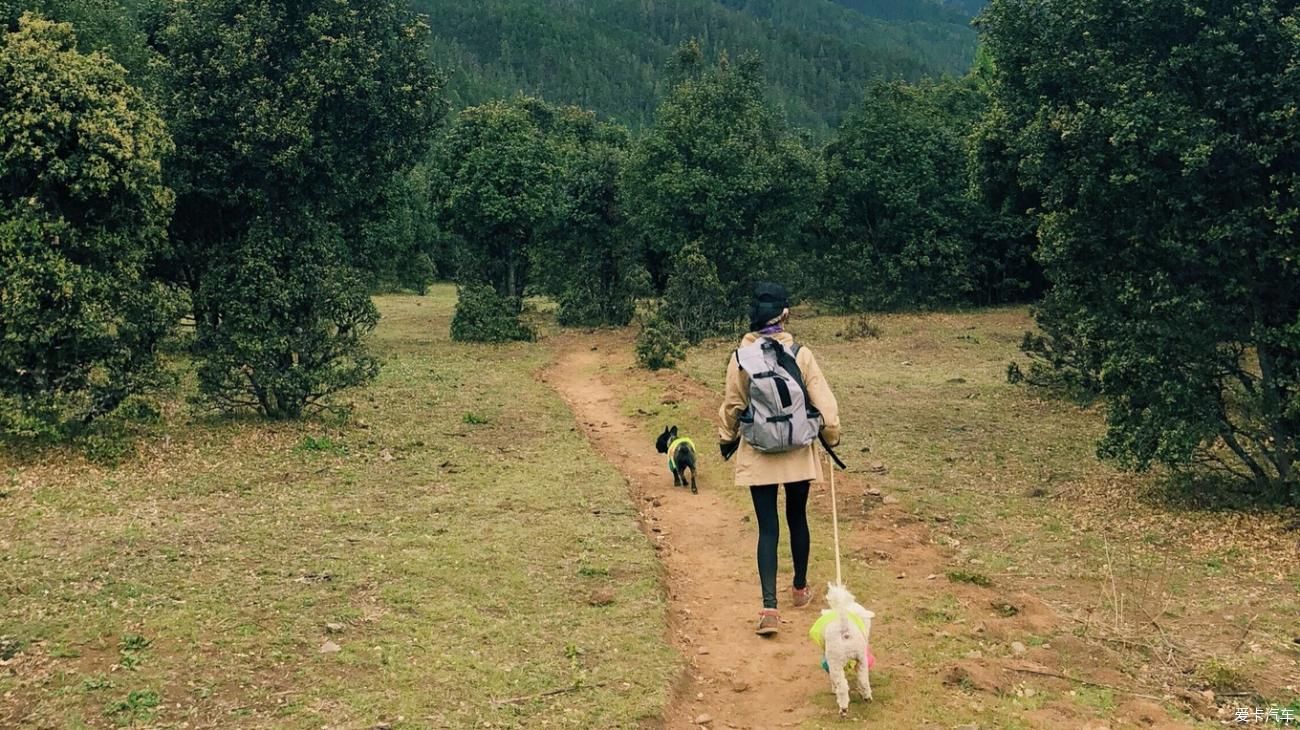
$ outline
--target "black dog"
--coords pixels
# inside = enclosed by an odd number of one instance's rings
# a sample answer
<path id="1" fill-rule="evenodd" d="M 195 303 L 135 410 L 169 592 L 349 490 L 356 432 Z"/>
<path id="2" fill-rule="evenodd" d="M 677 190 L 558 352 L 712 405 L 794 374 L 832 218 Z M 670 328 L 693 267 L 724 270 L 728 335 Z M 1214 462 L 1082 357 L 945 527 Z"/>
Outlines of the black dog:
<path id="1" fill-rule="evenodd" d="M 657 438 L 656 447 L 659 453 L 668 454 L 668 463 L 674 479 L 674 486 L 687 486 L 685 471 L 690 469 L 690 478 L 689 485 L 692 493 L 697 495 L 698 491 L 696 480 L 696 453 L 693 442 L 686 438 L 679 438 L 677 426 L 673 426 L 667 429 Z"/>

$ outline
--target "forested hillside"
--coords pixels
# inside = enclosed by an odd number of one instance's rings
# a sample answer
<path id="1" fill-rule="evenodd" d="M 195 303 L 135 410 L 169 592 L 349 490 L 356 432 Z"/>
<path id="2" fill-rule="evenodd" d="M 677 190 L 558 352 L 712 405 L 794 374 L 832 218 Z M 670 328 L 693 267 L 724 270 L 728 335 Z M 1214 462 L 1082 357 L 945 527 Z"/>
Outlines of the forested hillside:
<path id="1" fill-rule="evenodd" d="M 765 62 L 764 76 L 772 97 L 794 125 L 826 134 L 861 97 L 868 80 L 884 77 L 916 80 L 922 77 L 964 73 L 970 67 L 976 37 L 966 16 L 936 3 L 893 0 L 619 0 L 590 4 L 561 0 L 487 0 L 471 4 L 456 0 L 411 0 L 414 7 L 432 18 L 435 61 L 450 72 L 449 93 L 454 107 L 471 106 L 523 90 L 555 102 L 579 105 L 638 128 L 647 125 L 668 84 L 663 69 L 673 50 L 683 41 L 699 36 L 705 53 L 757 51 Z"/>

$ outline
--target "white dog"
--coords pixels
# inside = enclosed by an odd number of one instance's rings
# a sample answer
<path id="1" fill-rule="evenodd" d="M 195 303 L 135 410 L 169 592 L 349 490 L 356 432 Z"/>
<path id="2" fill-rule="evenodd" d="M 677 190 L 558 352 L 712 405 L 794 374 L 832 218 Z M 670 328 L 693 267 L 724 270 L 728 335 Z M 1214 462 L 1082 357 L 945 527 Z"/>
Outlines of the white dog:
<path id="1" fill-rule="evenodd" d="M 823 668 L 829 673 L 841 716 L 846 715 L 849 702 L 849 685 L 846 672 L 856 670 L 859 690 L 864 700 L 871 701 L 872 695 L 869 673 L 875 662 L 870 650 L 870 632 L 873 613 L 857 603 L 853 595 L 843 586 L 830 584 L 826 599 L 831 608 L 823 609 L 822 615 L 810 630 L 810 636 L 823 651 Z"/>

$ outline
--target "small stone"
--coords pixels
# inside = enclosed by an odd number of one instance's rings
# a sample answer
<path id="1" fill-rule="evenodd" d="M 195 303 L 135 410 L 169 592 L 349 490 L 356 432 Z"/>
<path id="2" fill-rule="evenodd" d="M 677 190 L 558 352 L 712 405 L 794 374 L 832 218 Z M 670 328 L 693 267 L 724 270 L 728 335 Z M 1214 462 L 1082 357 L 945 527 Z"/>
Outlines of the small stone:
<path id="1" fill-rule="evenodd" d="M 319 653 L 325 654 L 332 653 L 337 653 L 341 651 L 341 646 L 332 641 L 326 641 L 319 647 Z"/>
<path id="2" fill-rule="evenodd" d="M 1033 698 L 1036 694 L 1036 690 L 1031 687 L 1026 687 L 1024 691 L 1024 696 L 1028 698 Z"/>
<path id="3" fill-rule="evenodd" d="M 696 699 L 699 700 L 703 700 L 704 698 L 704 694 L 703 692 L 699 692 L 698 694 L 697 692 Z"/>
<path id="4" fill-rule="evenodd" d="M 910 361 L 904 361 L 900 364 L 903 366 L 912 366 L 913 363 Z"/>
<path id="5" fill-rule="evenodd" d="M 937 574 L 930 574 L 926 576 L 926 580 L 934 580 L 938 578 Z"/>
<path id="6" fill-rule="evenodd" d="M 696 725 L 703 725 L 707 726 L 713 722 L 712 716 L 707 713 L 702 713 L 696 717 L 694 721 Z"/>
<path id="7" fill-rule="evenodd" d="M 1016 655 L 1024 655 L 1027 651 L 1027 647 L 1021 642 L 1017 641 L 1012 643 L 1010 646 L 1012 653 Z"/>
<path id="8" fill-rule="evenodd" d="M 609 588 L 600 588 L 595 590 L 590 594 L 589 601 L 589 605 L 596 606 L 606 606 L 615 603 L 615 595 L 613 590 Z"/>
<path id="9" fill-rule="evenodd" d="M 708 655 L 710 652 L 707 647 L 701 647 L 696 651 L 700 655 Z"/>
<path id="10" fill-rule="evenodd" d="M 341 633 L 345 630 L 345 626 L 341 623 L 332 622 L 325 624 L 325 629 L 327 633 L 333 634 L 337 634 Z"/>
<path id="11" fill-rule="evenodd" d="M 871 496 L 882 496 L 882 491 L 878 488 L 873 487 L 867 489 L 866 493 Z"/>
<path id="12" fill-rule="evenodd" d="M 901 573 L 897 574 L 896 579 L 905 579 L 908 575 L 904 572 L 899 572 Z"/>
<path id="13" fill-rule="evenodd" d="M 385 449 L 380 452 L 380 458 L 385 462 L 390 462 L 394 461 L 394 457 L 390 450 Z"/>
<path id="14" fill-rule="evenodd" d="M 892 495 L 887 495 L 882 498 L 882 503 L 886 505 L 893 505 L 898 504 L 900 500 L 896 497 Z"/>
<path id="15" fill-rule="evenodd" d="M 731 685 L 732 692 L 741 693 L 746 691 L 751 687 L 748 683 L 742 680 L 732 680 Z"/>
<path id="16" fill-rule="evenodd" d="M 870 471 L 877 473 L 883 473 L 888 470 L 882 462 L 876 461 L 878 462 L 873 462 L 870 466 Z"/>
<path id="17" fill-rule="evenodd" d="M 673 405 L 679 403 L 680 401 L 679 397 L 673 394 L 664 394 L 660 401 L 661 404 L 666 405 Z"/>

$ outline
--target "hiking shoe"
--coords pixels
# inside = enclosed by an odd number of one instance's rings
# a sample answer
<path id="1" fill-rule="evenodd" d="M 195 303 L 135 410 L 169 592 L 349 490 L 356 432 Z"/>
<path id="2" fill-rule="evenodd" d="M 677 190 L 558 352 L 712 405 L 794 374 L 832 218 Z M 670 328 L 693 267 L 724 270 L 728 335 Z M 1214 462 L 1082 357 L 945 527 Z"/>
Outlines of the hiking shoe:
<path id="1" fill-rule="evenodd" d="M 776 609 L 765 609 L 761 612 L 759 622 L 756 629 L 756 635 L 765 636 L 776 634 L 779 630 L 780 621 L 778 613 Z"/>
<path id="2" fill-rule="evenodd" d="M 801 589 L 792 587 L 792 603 L 795 608 L 801 608 L 805 607 L 811 603 L 813 597 L 809 587 L 805 587 Z"/>

